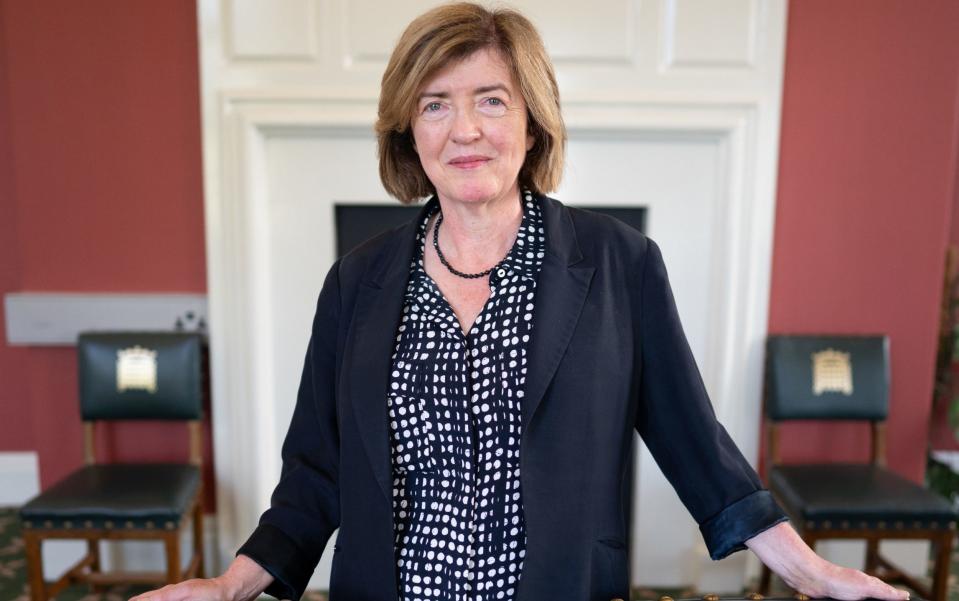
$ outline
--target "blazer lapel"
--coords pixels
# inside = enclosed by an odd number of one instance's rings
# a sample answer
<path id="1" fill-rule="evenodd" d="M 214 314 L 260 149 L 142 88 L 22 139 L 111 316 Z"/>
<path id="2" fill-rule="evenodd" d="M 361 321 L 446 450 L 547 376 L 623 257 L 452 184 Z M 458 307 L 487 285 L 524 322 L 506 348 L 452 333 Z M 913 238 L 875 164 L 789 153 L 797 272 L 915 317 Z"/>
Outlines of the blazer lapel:
<path id="1" fill-rule="evenodd" d="M 394 237 L 373 261 L 358 290 L 351 329 L 346 345 L 349 404 L 353 407 L 361 439 L 371 462 L 375 477 L 384 495 L 388 500 L 392 499 L 392 483 L 388 423 L 387 391 L 395 337 L 399 323 L 413 254 L 417 227 L 425 216 L 426 204 L 415 219 L 409 222 L 394 233 Z"/>
<path id="2" fill-rule="evenodd" d="M 583 259 L 569 212 L 560 202 L 542 196 L 542 206 L 547 250 L 537 284 L 533 327 L 527 373 L 526 389 L 522 405 L 522 431 L 524 435 L 568 346 L 582 310 L 595 269 L 591 266 L 577 265 Z"/>

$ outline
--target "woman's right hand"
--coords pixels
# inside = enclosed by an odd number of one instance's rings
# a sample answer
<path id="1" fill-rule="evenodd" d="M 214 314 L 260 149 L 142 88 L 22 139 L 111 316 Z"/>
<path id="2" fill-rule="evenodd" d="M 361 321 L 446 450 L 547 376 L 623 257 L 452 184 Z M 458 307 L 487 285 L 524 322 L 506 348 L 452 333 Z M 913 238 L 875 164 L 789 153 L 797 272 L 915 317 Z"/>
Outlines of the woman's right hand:
<path id="1" fill-rule="evenodd" d="M 223 575 L 208 579 L 193 579 L 170 585 L 133 597 L 129 601 L 246 601 L 254 599 L 272 583 L 273 577 L 257 563 L 245 555 L 238 555 Z"/>

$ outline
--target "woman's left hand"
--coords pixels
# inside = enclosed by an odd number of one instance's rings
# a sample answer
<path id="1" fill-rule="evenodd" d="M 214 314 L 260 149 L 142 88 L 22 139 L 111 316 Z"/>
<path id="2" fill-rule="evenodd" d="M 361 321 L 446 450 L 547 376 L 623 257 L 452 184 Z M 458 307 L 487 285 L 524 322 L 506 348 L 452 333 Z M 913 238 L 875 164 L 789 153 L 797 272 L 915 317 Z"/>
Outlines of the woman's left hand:
<path id="1" fill-rule="evenodd" d="M 838 566 L 820 557 L 805 543 L 788 523 L 782 522 L 746 541 L 746 545 L 774 572 L 780 576 L 789 587 L 812 598 L 830 598 L 849 601 L 868 598 L 882 599 L 892 601 L 903 601 L 909 599 L 909 593 L 891 586 L 874 577 L 857 570 Z"/>

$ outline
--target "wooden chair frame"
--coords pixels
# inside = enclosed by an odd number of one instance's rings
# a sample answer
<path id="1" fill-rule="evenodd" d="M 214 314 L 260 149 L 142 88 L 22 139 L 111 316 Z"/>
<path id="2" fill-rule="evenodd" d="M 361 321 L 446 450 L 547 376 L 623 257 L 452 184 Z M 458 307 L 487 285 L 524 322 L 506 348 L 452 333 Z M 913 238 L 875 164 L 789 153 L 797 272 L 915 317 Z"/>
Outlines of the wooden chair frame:
<path id="1" fill-rule="evenodd" d="M 931 601 L 946 601 L 951 554 L 954 536 L 953 523 L 949 529 L 909 528 L 904 523 L 879 524 L 879 528 L 863 528 L 845 523 L 831 525 L 827 522 L 821 527 L 811 528 L 801 521 L 801 516 L 790 515 L 791 520 L 803 540 L 813 549 L 819 540 L 834 539 L 860 539 L 866 541 L 866 558 L 864 571 L 889 583 L 904 584 Z M 935 551 L 932 586 L 928 587 L 879 554 L 879 542 L 887 539 L 915 539 L 928 540 L 933 544 Z M 767 437 L 767 454 L 765 464 L 765 476 L 768 483 L 772 467 L 780 464 L 780 425 L 767 418 L 764 425 Z M 886 467 L 886 426 L 884 421 L 871 421 L 871 464 L 880 467 Z M 771 570 L 763 564 L 758 591 L 767 596 L 771 583 Z"/>
<path id="2" fill-rule="evenodd" d="M 180 553 L 180 535 L 188 520 L 181 519 L 179 527 L 170 522 L 151 528 L 126 529 L 123 524 L 113 528 L 66 528 L 62 529 L 44 528 L 42 524 L 24 525 L 23 532 L 27 562 L 31 601 L 47 601 L 72 584 L 87 582 L 95 592 L 102 587 L 117 584 L 173 584 L 186 579 L 204 577 L 203 543 L 202 471 L 197 491 L 183 516 L 192 515 L 193 541 L 193 554 L 187 567 L 183 569 Z M 167 567 L 166 572 L 102 572 L 99 544 L 100 540 L 161 540 L 164 545 Z M 87 554 L 55 581 L 49 582 L 44 580 L 41 549 L 44 540 L 87 540 Z M 190 436 L 190 464 L 202 469 L 202 437 L 201 420 L 189 420 L 188 425 Z M 84 456 L 86 465 L 95 465 L 95 422 L 87 421 L 84 425 Z"/>

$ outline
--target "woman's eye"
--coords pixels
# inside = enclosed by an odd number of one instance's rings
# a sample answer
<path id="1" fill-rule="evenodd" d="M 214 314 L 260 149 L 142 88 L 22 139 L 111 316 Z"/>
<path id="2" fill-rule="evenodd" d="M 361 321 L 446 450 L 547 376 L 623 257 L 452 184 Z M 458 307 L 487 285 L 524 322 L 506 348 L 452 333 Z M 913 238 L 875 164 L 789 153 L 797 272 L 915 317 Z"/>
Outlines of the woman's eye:
<path id="1" fill-rule="evenodd" d="M 421 117 L 427 120 L 437 120 L 442 118 L 447 113 L 446 109 L 447 109 L 446 105 L 440 101 L 431 101 L 424 104 L 421 113 Z"/>
<path id="2" fill-rule="evenodd" d="M 505 115 L 507 111 L 506 103 L 500 98 L 496 97 L 488 97 L 483 99 L 480 105 L 480 110 L 484 113 L 491 116 L 497 116 L 497 117 Z"/>

